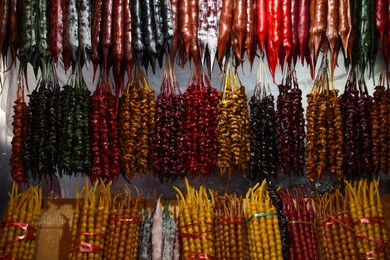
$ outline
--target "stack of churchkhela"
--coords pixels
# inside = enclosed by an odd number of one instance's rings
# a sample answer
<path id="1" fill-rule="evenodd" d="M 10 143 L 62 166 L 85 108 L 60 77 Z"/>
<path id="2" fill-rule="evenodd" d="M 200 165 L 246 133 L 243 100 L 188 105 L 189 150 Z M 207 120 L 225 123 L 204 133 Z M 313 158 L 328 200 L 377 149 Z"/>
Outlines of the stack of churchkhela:
<path id="1" fill-rule="evenodd" d="M 106 237 L 104 247 L 104 259 L 137 259 L 139 254 L 140 242 L 140 233 L 142 217 L 141 213 L 141 209 L 145 206 L 143 200 L 140 196 L 138 189 L 134 186 L 134 188 L 137 192 L 135 196 L 131 196 L 131 191 L 126 185 L 120 190 L 118 190 L 113 199 L 109 211 L 109 216 L 106 229 Z"/>
<path id="2" fill-rule="evenodd" d="M 341 258 L 362 259 L 388 259 L 389 249 L 388 232 L 383 214 L 383 208 L 379 194 L 379 180 L 373 180 L 371 181 L 363 180 L 351 182 L 345 182 L 345 190 L 338 189 L 333 192 L 327 192 L 320 197 L 316 197 L 316 214 L 315 212 L 317 231 L 317 236 L 319 240 L 319 247 L 321 256 L 325 259 L 337 259 Z"/>
<path id="3" fill-rule="evenodd" d="M 340 257 L 344 258 L 359 259 L 354 231 L 349 206 L 349 198 L 338 189 L 333 193 L 327 193 L 315 200 L 316 212 L 315 219 L 316 217 L 317 232 L 319 251 L 320 255 L 326 259 L 337 259 Z"/>
<path id="4" fill-rule="evenodd" d="M 76 193 L 76 205 L 73 212 L 71 232 L 71 245 L 68 254 L 68 259 L 79 259 L 85 257 L 85 256 L 90 257 L 102 258 L 105 245 L 106 237 L 108 233 L 108 229 L 107 229 L 110 211 L 111 195 L 110 193 L 111 183 L 105 185 L 100 179 L 100 182 L 95 182 L 94 186 L 90 187 L 89 186 L 87 181 L 82 189 Z"/>
<path id="5" fill-rule="evenodd" d="M 264 259 L 269 256 L 271 258 L 280 260 L 283 259 L 283 249 L 281 232 L 279 225 L 278 212 L 266 188 L 267 182 L 264 180 L 261 185 L 259 183 L 249 190 L 246 195 L 245 206 L 245 213 L 247 220 L 249 245 L 250 259 Z"/>
<path id="6" fill-rule="evenodd" d="M 215 253 L 217 259 L 244 259 L 250 260 L 246 220 L 243 207 L 244 205 L 243 198 L 236 195 L 225 194 L 224 196 L 216 197 L 215 212 Z"/>
<path id="7" fill-rule="evenodd" d="M 0 227 L 0 257 L 6 259 L 34 259 L 36 254 L 37 240 L 38 233 L 37 230 L 41 217 L 42 195 L 42 188 L 32 186 L 23 192 L 19 193 L 18 184 L 13 183 L 11 193 L 9 193 L 9 201 L 5 210 L 2 215 L 2 219 Z"/>
<path id="8" fill-rule="evenodd" d="M 195 258 L 215 258 L 215 237 L 214 227 L 215 215 L 214 211 L 215 203 L 213 192 L 209 191 L 202 185 L 198 190 L 188 184 L 190 183 L 185 178 L 186 193 L 184 194 L 176 187 L 173 188 L 177 191 L 177 200 L 179 208 L 179 229 L 181 236 L 181 253 L 182 259 Z"/>
<path id="9" fill-rule="evenodd" d="M 288 228 L 291 235 L 291 242 L 289 255 L 291 259 L 305 259 L 309 258 L 314 259 L 320 259 L 317 239 L 321 239 L 320 237 L 316 238 L 315 214 L 313 197 L 311 195 L 309 190 L 304 190 L 298 187 L 293 190 L 287 188 L 279 191 L 279 195 L 283 202 L 283 210 L 285 213 L 288 220 Z M 308 198 L 304 197 L 308 195 Z"/>

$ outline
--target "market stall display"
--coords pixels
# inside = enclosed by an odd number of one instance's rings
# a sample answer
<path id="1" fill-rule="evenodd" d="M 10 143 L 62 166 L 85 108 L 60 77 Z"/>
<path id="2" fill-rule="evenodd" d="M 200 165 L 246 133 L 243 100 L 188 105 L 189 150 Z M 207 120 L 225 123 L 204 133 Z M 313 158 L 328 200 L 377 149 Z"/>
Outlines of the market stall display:
<path id="1" fill-rule="evenodd" d="M 74 259 L 289 259 L 387 259 L 389 244 L 379 192 L 379 182 L 388 184 L 390 166 L 389 151 L 389 109 L 390 0 L 144 0 L 66 0 L 27 0 L 23 1 L 7 0 L 0 3 L 0 53 L 1 60 L 0 87 L 10 93 L 17 92 L 16 99 L 8 101 L 8 109 L 13 110 L 13 138 L 10 142 L 10 176 L 16 183 L 10 193 L 10 205 L 3 214 L 0 237 L 0 259 L 33 259 L 41 203 L 41 191 L 31 184 L 48 183 L 53 190 L 57 178 L 73 183 L 77 176 L 91 181 L 78 194 L 70 228 L 72 235 L 68 257 Z M 135 197 L 123 186 L 111 196 L 110 185 L 122 185 L 121 181 L 145 183 Z M 260 60 L 256 82 L 248 85 L 240 80 L 249 78 L 246 69 L 256 63 Z M 178 193 L 175 202 L 162 201 L 173 197 L 161 196 L 155 206 L 155 198 L 161 194 L 158 184 Z M 192 70 L 183 74 L 189 82 L 180 83 L 185 89 L 179 87 L 175 66 Z M 236 196 L 229 186 L 242 178 L 247 186 Z M 297 72 L 299 59 L 314 81 Z M 142 190 L 147 188 L 148 198 L 153 198 L 152 207 L 141 198 Z M 340 82 L 338 70 L 347 70 L 346 84 Z M 7 76 L 17 73 L 17 84 L 8 83 Z M 226 187 L 217 189 L 217 182 L 226 175 Z M 88 74 L 93 74 L 93 84 L 86 83 Z M 44 191 L 45 196 L 55 196 L 54 192 Z M 220 81 L 222 86 L 219 92 L 214 88 Z M 57 80 L 67 73 L 68 80 Z M 25 192 L 19 195 L 15 185 Z M 187 177 L 197 182 L 191 186 Z M 370 96 L 372 82 L 376 88 Z M 312 90 L 304 99 L 308 86 Z M 241 197 L 249 186 L 246 198 Z"/>
<path id="2" fill-rule="evenodd" d="M 68 253 L 68 259 L 182 259 L 207 257 L 218 259 L 264 259 L 268 257 L 279 259 L 337 259 L 341 258 L 362 259 L 388 259 L 389 243 L 383 208 L 378 189 L 379 180 L 345 182 L 345 188 L 327 192 L 323 194 L 315 193 L 308 188 L 281 189 L 277 192 L 271 184 L 264 181 L 249 189 L 245 198 L 229 193 L 219 196 L 216 192 L 203 186 L 195 190 L 186 178 L 186 193 L 182 194 L 180 189 L 173 187 L 177 194 L 177 202 L 161 202 L 161 198 L 156 202 L 146 203 L 135 186 L 136 195 L 131 197 L 129 188 L 125 185 L 110 196 L 110 184 L 106 185 L 102 182 L 89 187 L 87 183 L 77 195 L 77 201 L 73 212 L 70 241 Z M 20 259 L 33 259 L 37 237 L 37 227 L 41 214 L 41 190 L 37 187 L 31 187 L 23 193 L 19 193 L 15 182 L 9 204 L 3 218 L 2 231 L 0 239 L 0 257 L 16 256 Z"/>
<path id="3" fill-rule="evenodd" d="M 195 177 L 210 175 L 218 167 L 223 174 L 235 167 L 246 176 L 248 165 L 251 176 L 264 175 L 276 176 L 278 171 L 288 175 L 302 172 L 306 163 L 306 175 L 313 181 L 314 159 L 321 163 L 318 177 L 328 173 L 339 178 L 349 178 L 353 175 L 371 176 L 373 152 L 378 154 L 378 147 L 371 138 L 370 128 L 371 102 L 362 76 L 368 66 L 372 72 L 375 55 L 376 26 L 381 34 L 381 43 L 385 42 L 384 35 L 387 25 L 388 12 L 378 2 L 375 20 L 371 3 L 363 2 L 359 11 L 351 11 L 351 2 L 280 1 L 276 0 L 268 3 L 248 1 L 228 1 L 186 1 L 177 2 L 161 1 L 154 2 L 96 1 L 92 7 L 84 1 L 68 1 L 65 6 L 58 2 L 48 5 L 47 1 L 28 1 L 17 8 L 29 21 L 20 25 L 27 28 L 20 36 L 24 41 L 18 52 L 23 70 L 31 63 L 36 73 L 41 70 L 39 87 L 31 92 L 30 123 L 28 128 L 27 153 L 31 174 L 40 178 L 44 175 L 54 175 L 56 171 L 87 174 L 94 180 L 104 176 L 106 180 L 116 180 L 121 173 L 129 180 L 136 174 L 145 175 L 151 168 L 162 182 L 189 174 Z M 156 58 L 162 64 L 165 53 L 173 63 L 177 49 L 182 52 L 183 45 L 185 53 L 180 53 L 181 62 L 185 62 L 184 56 L 195 64 L 193 76 L 186 91 L 181 96 L 184 115 L 180 117 L 186 123 L 181 137 L 175 139 L 182 156 L 171 153 L 175 150 L 155 140 L 155 119 L 164 124 L 162 114 L 155 118 L 154 96 L 140 65 L 144 65 L 146 74 L 149 63 L 154 70 Z M 88 141 L 87 125 L 84 126 L 86 150 L 75 159 L 77 166 L 69 166 L 69 152 L 75 149 L 77 140 L 71 143 L 64 133 L 71 133 L 68 118 L 52 122 L 63 113 L 55 103 L 64 102 L 68 99 L 55 101 L 60 89 L 54 75 L 51 57 L 57 63 L 61 55 L 65 70 L 72 66 L 73 74 L 81 75 L 80 68 L 88 63 L 90 53 L 95 72 L 100 67 L 99 82 L 91 99 L 91 140 Z M 274 80 L 278 62 L 287 76 L 286 83 L 281 85 L 276 114 L 271 110 L 274 103 L 263 90 L 257 91 L 249 104 L 252 130 L 248 132 L 249 123 L 237 121 L 233 114 L 245 116 L 248 110 L 243 86 L 237 87 L 236 67 L 243 61 L 244 49 L 253 58 L 253 38 L 258 38 L 261 54 L 265 55 Z M 341 100 L 334 98 L 332 80 L 340 39 L 344 48 L 349 64 L 359 71 L 358 83 L 361 97 L 354 101 L 349 97 L 349 87 Z M 320 50 L 324 53 L 321 67 L 313 88 L 313 93 L 308 96 L 306 156 L 304 154 L 304 136 L 300 92 L 292 75 L 298 55 L 310 65 L 313 74 Z M 217 49 L 219 63 L 226 76 L 222 84 L 226 89 L 217 107 L 217 94 L 200 64 L 206 67 L 207 57 Z M 38 135 L 49 136 L 35 126 L 36 118 L 47 119 L 37 114 L 44 105 L 51 114 L 52 136 L 39 145 Z M 323 126 L 312 126 L 323 115 L 327 105 L 336 107 L 335 115 L 327 112 L 327 120 L 336 120 L 337 131 L 329 130 L 326 140 Z M 162 164 L 151 146 L 153 142 L 157 143 L 181 162 L 175 167 Z M 348 102 L 354 102 L 362 119 L 358 125 L 349 125 L 356 112 L 346 115 Z M 363 138 L 362 144 L 352 143 L 350 131 L 366 130 L 353 134 Z M 39 98 L 39 92 L 46 92 L 46 85 L 54 85 L 52 94 L 48 93 Z M 255 117 L 262 118 L 262 112 L 270 121 L 255 123 Z M 116 86 L 111 87 L 109 79 L 112 70 Z M 124 88 L 124 69 L 128 75 L 128 87 Z M 55 21 L 55 17 L 65 17 L 63 24 Z M 340 105 L 343 122 L 337 122 Z M 313 149 L 313 137 L 321 148 Z M 345 135 L 344 141 L 338 140 L 341 130 Z M 329 100 L 315 101 L 325 94 Z M 290 109 L 296 115 L 288 114 L 288 105 L 295 107 Z M 265 103 L 260 108 L 257 104 L 261 98 Z M 92 158 L 87 155 L 90 141 Z M 342 142 L 344 158 L 339 157 Z M 364 163 L 353 166 L 360 157 Z M 252 37 L 255 25 L 258 37 Z M 147 11 L 150 16 L 141 16 L 142 11 Z M 361 146 L 361 153 L 351 150 Z M 262 78 L 262 84 L 268 84 L 268 79 Z M 288 92 L 292 81 L 295 89 Z M 173 177 L 165 176 L 174 169 Z M 62 129 L 63 135 L 57 135 L 58 129 Z M 16 10 L 10 8 L 9 17 Z M 330 64 L 326 56 L 329 48 Z M 236 154 L 230 160 L 228 153 Z M 259 68 L 265 73 L 262 62 Z M 230 77 L 235 85 L 230 87 Z M 148 165 L 153 157 L 154 165 Z M 324 164 L 334 165 L 327 169 Z M 107 112 L 107 118 L 100 118 Z M 276 126 L 272 127 L 275 116 Z M 48 84 L 48 76 L 53 78 Z M 317 96 L 318 88 L 323 88 Z M 318 108 L 311 106 L 317 102 Z M 236 129 L 244 129 L 240 134 Z M 278 134 L 274 139 L 274 129 Z M 344 166 L 340 169 L 341 159 Z M 141 121 L 148 118 L 148 123 Z M 265 96 L 259 97 L 261 91 Z"/>

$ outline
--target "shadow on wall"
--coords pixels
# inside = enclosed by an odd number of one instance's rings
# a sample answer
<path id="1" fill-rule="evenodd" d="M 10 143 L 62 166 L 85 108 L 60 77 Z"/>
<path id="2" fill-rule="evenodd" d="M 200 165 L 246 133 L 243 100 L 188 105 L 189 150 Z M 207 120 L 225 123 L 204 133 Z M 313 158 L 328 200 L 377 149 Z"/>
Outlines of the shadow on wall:
<path id="1" fill-rule="evenodd" d="M 5 112 L 0 109 L 0 220 L 2 215 L 2 214 L 5 209 L 9 199 L 8 192 L 11 191 L 12 183 L 12 179 L 10 173 L 9 159 L 11 155 L 11 148 L 10 143 L 12 138 L 7 135 L 5 120 Z"/>
<path id="2" fill-rule="evenodd" d="M 36 258 L 39 259 L 59 259 L 57 260 L 67 259 L 69 250 L 72 245 L 70 242 L 72 240 L 71 235 L 71 229 L 73 216 L 76 200 L 65 199 L 45 200 L 44 198 L 43 202 L 42 213 L 39 230 L 37 253 Z"/>
<path id="3" fill-rule="evenodd" d="M 61 258 L 62 259 L 66 260 L 67 258 L 68 253 L 71 248 L 68 246 L 70 245 L 69 241 L 71 241 L 71 233 L 69 232 L 63 232 L 60 240 L 59 255 Z M 72 226 L 71 228 L 72 219 L 67 216 L 63 214 L 61 216 L 64 218 L 65 222 L 63 229 L 65 231 L 71 231 Z"/>

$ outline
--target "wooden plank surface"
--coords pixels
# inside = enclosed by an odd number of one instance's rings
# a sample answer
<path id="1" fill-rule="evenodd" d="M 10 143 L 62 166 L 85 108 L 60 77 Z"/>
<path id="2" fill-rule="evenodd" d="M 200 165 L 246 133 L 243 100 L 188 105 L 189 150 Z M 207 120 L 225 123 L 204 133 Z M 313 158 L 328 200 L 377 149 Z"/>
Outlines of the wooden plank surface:
<path id="1" fill-rule="evenodd" d="M 43 215 L 39 227 L 37 255 L 36 260 L 63 260 L 67 259 L 67 254 L 70 246 L 71 236 L 72 216 L 75 206 L 76 199 L 43 199 Z"/>
<path id="2" fill-rule="evenodd" d="M 387 227 L 388 235 L 389 240 L 390 238 L 390 194 L 386 194 L 381 196 L 383 206 L 385 222 Z"/>

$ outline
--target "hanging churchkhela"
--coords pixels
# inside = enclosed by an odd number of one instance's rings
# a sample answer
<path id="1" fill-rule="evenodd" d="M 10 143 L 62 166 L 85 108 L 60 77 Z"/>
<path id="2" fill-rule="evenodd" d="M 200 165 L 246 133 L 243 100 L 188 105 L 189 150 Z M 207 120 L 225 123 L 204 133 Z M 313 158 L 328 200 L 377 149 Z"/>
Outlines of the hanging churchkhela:
<path id="1" fill-rule="evenodd" d="M 282 173 L 287 175 L 294 174 L 302 174 L 305 166 L 305 147 L 304 143 L 305 135 L 305 123 L 302 104 L 302 92 L 299 88 L 296 76 L 294 69 L 289 68 L 287 72 L 288 73 L 285 81 L 278 86 L 279 90 L 279 95 L 277 99 L 277 109 L 276 113 L 277 129 L 278 164 Z"/>
<path id="2" fill-rule="evenodd" d="M 261 180 L 267 177 L 267 179 L 276 177 L 277 173 L 277 126 L 276 115 L 274 107 L 274 97 L 272 94 L 268 84 L 263 60 L 261 60 L 259 66 L 256 85 L 254 93 L 249 103 L 250 111 L 250 152 L 249 173 L 252 180 Z"/>
<path id="3" fill-rule="evenodd" d="M 236 170 L 245 175 L 247 172 L 247 166 L 250 156 L 250 136 L 248 108 L 246 103 L 247 99 L 244 86 L 242 86 L 237 74 L 230 61 L 227 66 L 227 70 L 219 94 L 218 112 L 217 121 L 217 136 L 219 147 L 219 151 L 216 164 L 220 171 L 221 176 L 227 173 L 230 178 L 232 172 L 236 171 Z"/>
<path id="4" fill-rule="evenodd" d="M 108 82 L 106 70 L 103 69 L 98 83 L 96 89 L 91 97 L 91 112 L 90 116 L 91 124 L 92 146 L 92 168 L 89 174 L 89 176 L 92 182 L 98 181 L 100 179 L 106 182 L 118 180 L 117 179 L 121 171 L 119 161 L 120 151 L 118 137 L 118 124 L 116 120 L 117 115 L 116 106 L 116 100 L 112 93 L 111 87 Z"/>
<path id="5" fill-rule="evenodd" d="M 327 60 L 324 56 L 321 67 L 313 86 L 311 93 L 307 95 L 308 101 L 306 116 L 307 123 L 306 146 L 306 176 L 311 182 L 317 179 L 321 179 L 327 174 L 337 179 L 342 178 L 343 172 L 343 131 L 341 105 L 341 100 L 337 95 L 337 91 L 329 86 Z"/>
<path id="6" fill-rule="evenodd" d="M 184 177 L 185 171 L 185 148 L 184 137 L 185 129 L 181 123 L 185 120 L 185 110 L 183 97 L 175 77 L 171 62 L 168 60 L 166 67 L 160 93 L 157 97 L 156 101 L 155 116 L 155 123 L 156 127 L 152 142 L 152 166 L 154 173 L 161 181 L 166 180 L 175 180 L 179 177 Z"/>
<path id="7" fill-rule="evenodd" d="M 120 162 L 126 178 L 129 180 L 138 172 L 141 176 L 146 174 L 150 168 L 149 164 L 152 154 L 152 140 L 154 135 L 155 123 L 155 110 L 154 91 L 150 86 L 144 73 L 138 65 L 133 72 L 133 77 L 129 82 L 121 98 L 119 109 L 119 143 L 121 148 L 120 155 Z"/>
<path id="8" fill-rule="evenodd" d="M 390 107 L 390 92 L 389 88 L 390 78 L 383 75 L 381 75 L 380 79 L 377 85 L 373 94 L 373 101 L 370 118 L 371 122 L 372 142 L 372 148 L 373 170 L 376 175 L 381 172 L 387 175 L 390 168 L 390 158 L 387 152 L 390 146 L 389 138 L 389 130 L 390 124 L 388 116 L 389 111 Z"/>
<path id="9" fill-rule="evenodd" d="M 28 110 L 27 104 L 25 103 L 24 98 L 25 79 L 23 76 L 22 70 L 20 70 L 18 78 L 17 97 L 14 103 L 13 110 L 14 108 L 13 123 L 13 132 L 14 136 L 11 143 L 12 145 L 12 152 L 11 157 L 9 162 L 11 167 L 11 176 L 14 181 L 19 184 L 22 183 L 26 183 L 29 181 L 28 172 L 28 166 L 25 159 L 26 153 L 26 144 L 28 136 L 28 126 L 27 122 Z"/>
<path id="10" fill-rule="evenodd" d="M 347 81 L 344 92 L 340 97 L 341 101 L 341 108 L 343 119 L 343 128 L 344 138 L 343 143 L 344 165 L 344 176 L 349 178 L 364 177 L 368 178 L 371 177 L 373 168 L 372 147 L 371 121 L 370 117 L 373 104 L 373 99 L 368 93 L 366 85 L 363 78 L 359 75 L 360 71 L 356 67 L 352 69 Z"/>
<path id="11" fill-rule="evenodd" d="M 217 127 L 217 116 L 218 112 L 217 108 L 218 102 L 218 94 L 216 89 L 211 86 L 207 77 L 203 71 L 195 71 L 195 72 L 186 90 L 183 94 L 184 110 L 185 115 L 183 124 L 185 128 L 185 136 L 184 140 L 185 144 L 185 148 L 183 152 L 185 157 L 185 171 L 193 176 L 206 176 L 212 173 L 215 169 L 218 151 L 218 144 L 216 131 Z"/>
<path id="12" fill-rule="evenodd" d="M 91 102 L 90 97 L 91 93 L 86 86 L 80 66 L 77 66 L 75 71 L 71 76 L 69 84 L 65 85 L 61 91 L 62 113 L 61 135 L 60 142 L 60 157 L 59 162 L 61 171 L 66 175 L 81 174 L 87 173 L 91 170 L 92 164 L 91 135 L 91 123 L 89 117 L 91 110 Z"/>
<path id="13" fill-rule="evenodd" d="M 37 87 L 31 92 L 29 101 L 28 124 L 28 134 L 26 150 L 26 156 L 29 168 L 34 179 L 40 179 L 45 176 L 52 178 L 56 173 L 59 165 L 59 158 L 62 116 L 61 105 L 61 95 L 60 88 L 53 63 L 46 64 L 46 70 L 42 75 Z"/>

